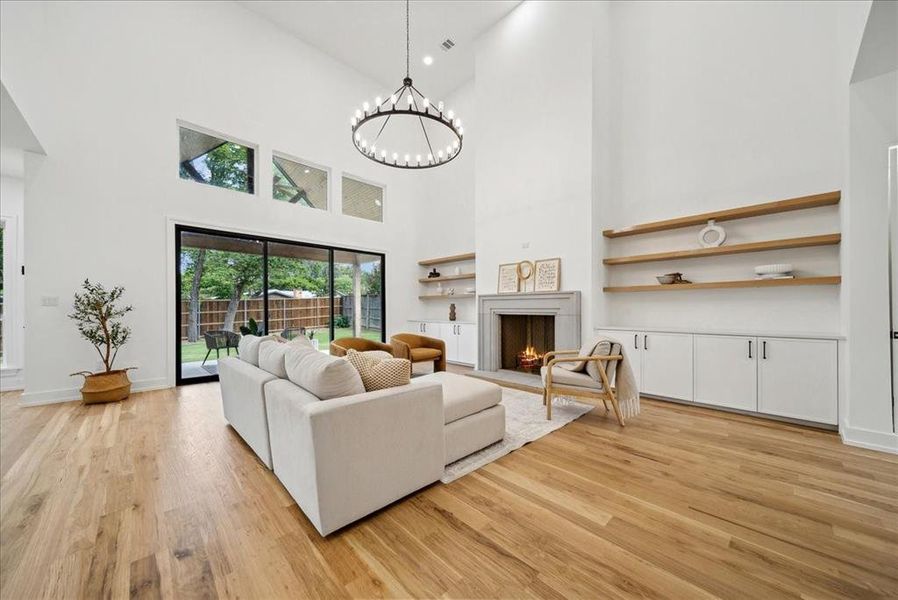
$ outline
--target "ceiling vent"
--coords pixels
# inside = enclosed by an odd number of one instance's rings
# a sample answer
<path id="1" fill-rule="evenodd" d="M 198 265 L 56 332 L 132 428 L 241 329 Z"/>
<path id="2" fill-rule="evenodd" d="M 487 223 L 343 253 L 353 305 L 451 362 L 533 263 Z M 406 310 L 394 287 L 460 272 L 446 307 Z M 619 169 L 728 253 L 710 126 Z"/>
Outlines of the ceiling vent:
<path id="1" fill-rule="evenodd" d="M 452 50 L 455 45 L 456 45 L 454 41 L 450 38 L 446 38 L 441 44 L 443 51 L 448 51 Z"/>

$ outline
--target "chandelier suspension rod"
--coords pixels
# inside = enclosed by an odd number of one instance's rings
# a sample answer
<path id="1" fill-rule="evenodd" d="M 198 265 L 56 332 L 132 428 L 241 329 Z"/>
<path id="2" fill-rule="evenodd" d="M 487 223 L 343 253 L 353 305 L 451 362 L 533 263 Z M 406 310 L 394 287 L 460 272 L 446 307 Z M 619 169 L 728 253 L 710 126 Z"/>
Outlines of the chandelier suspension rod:
<path id="1" fill-rule="evenodd" d="M 410 58 L 409 60 L 410 52 L 410 31 L 409 20 L 410 22 L 409 13 L 409 0 L 406 0 L 406 78 L 410 78 Z"/>

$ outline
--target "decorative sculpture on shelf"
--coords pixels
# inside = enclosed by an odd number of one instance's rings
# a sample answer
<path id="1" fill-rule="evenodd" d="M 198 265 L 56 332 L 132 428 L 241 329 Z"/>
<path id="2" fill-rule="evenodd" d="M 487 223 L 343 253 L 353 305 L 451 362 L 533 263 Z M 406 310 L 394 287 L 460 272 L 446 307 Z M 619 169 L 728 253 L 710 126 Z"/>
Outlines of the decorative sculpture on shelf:
<path id="1" fill-rule="evenodd" d="M 454 303 L 450 303 L 449 308 L 449 320 L 452 321 L 456 321 L 457 317 L 456 312 L 456 306 Z"/>

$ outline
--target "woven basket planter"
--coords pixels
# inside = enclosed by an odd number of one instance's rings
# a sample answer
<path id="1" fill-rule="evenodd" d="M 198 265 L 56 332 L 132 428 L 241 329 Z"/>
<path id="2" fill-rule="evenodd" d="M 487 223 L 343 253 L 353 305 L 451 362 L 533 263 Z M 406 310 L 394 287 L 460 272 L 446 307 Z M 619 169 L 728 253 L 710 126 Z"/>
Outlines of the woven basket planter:
<path id="1" fill-rule="evenodd" d="M 131 383 L 127 374 L 128 369 L 107 372 L 93 373 L 84 372 L 79 374 L 84 375 L 84 383 L 81 389 L 82 399 L 85 404 L 101 403 L 125 400 L 130 395 Z"/>

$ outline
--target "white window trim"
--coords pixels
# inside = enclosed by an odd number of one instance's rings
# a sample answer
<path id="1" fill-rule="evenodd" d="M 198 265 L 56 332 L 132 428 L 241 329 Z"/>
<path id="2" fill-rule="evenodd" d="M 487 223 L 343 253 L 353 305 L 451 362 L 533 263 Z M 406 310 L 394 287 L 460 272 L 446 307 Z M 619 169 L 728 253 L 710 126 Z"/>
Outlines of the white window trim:
<path id="1" fill-rule="evenodd" d="M 260 163 L 259 158 L 260 154 L 259 145 L 250 142 L 237 137 L 233 136 L 186 121 L 180 119 L 176 119 L 175 138 L 176 142 L 174 146 L 175 150 L 178 154 L 176 158 L 176 164 L 180 164 L 180 130 L 182 127 L 199 133 L 219 138 L 223 140 L 249 148 L 253 150 L 253 169 L 254 177 L 253 192 L 251 193 L 213 185 L 182 178 L 178 175 L 178 180 L 186 183 L 197 184 L 239 194 L 243 196 L 260 197 L 260 187 L 259 183 Z"/>
<path id="2" fill-rule="evenodd" d="M 339 213 L 342 217 L 346 217 L 370 223 L 384 224 L 387 220 L 386 214 L 387 196 L 387 187 L 385 184 L 349 173 L 345 171 L 341 171 L 341 188 Z M 382 219 L 379 221 L 374 220 L 347 214 L 343 210 L 343 198 L 342 179 L 345 177 L 363 183 L 377 187 L 382 190 L 382 202 L 381 211 Z"/>
<path id="3" fill-rule="evenodd" d="M 326 210 L 317 209 L 313 207 L 300 206 L 300 208 L 332 214 L 334 214 L 333 189 L 333 172 L 330 167 L 292 155 L 288 153 L 273 150 L 271 154 L 273 159 L 269 162 L 269 168 L 273 171 L 273 164 L 274 158 L 279 158 L 287 160 L 324 171 L 327 175 L 327 206 Z M 273 195 L 272 189 L 272 200 L 274 200 Z"/>

